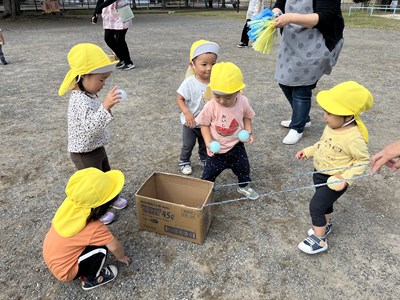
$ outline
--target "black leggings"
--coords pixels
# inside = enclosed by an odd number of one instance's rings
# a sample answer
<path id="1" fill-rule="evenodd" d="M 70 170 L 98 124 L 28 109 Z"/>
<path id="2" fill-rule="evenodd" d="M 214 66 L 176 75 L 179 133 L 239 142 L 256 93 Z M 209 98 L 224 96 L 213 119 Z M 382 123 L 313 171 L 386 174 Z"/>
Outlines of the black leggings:
<path id="1" fill-rule="evenodd" d="M 247 154 L 243 143 L 239 142 L 231 149 L 227 152 L 222 154 L 216 154 L 212 157 L 208 156 L 203 172 L 201 179 L 210 181 L 214 182 L 219 174 L 226 169 L 232 169 L 233 173 L 238 177 L 239 186 L 242 187 L 247 186 L 250 181 L 250 166 Z"/>
<path id="2" fill-rule="evenodd" d="M 104 38 L 106 43 L 117 56 L 118 57 L 120 61 L 122 61 L 126 64 L 132 64 L 128 47 L 125 38 L 128 29 L 119 30 L 105 29 L 104 34 Z"/>
<path id="3" fill-rule="evenodd" d="M 322 185 L 324 186 L 317 187 L 314 195 L 311 199 L 309 207 L 313 225 L 318 227 L 322 227 L 326 225 L 326 221 L 325 214 L 331 214 L 333 211 L 333 204 L 347 189 L 347 187 L 339 192 L 330 189 L 327 185 Z M 326 183 L 330 175 L 323 174 L 319 173 L 313 173 L 313 180 L 315 185 L 319 184 Z"/>
<path id="4" fill-rule="evenodd" d="M 97 277 L 104 266 L 107 257 L 108 251 L 107 246 L 87 246 L 79 257 L 78 262 L 79 267 L 78 272 L 75 278 L 76 279 L 82 276 L 86 277 L 89 280 L 93 280 Z"/>

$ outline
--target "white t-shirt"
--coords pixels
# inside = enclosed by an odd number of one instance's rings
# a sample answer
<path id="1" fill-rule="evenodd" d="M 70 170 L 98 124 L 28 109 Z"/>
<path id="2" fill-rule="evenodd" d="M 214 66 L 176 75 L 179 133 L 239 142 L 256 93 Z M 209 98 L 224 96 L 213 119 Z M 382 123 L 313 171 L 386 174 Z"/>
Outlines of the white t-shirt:
<path id="1" fill-rule="evenodd" d="M 249 0 L 248 8 L 246 16 L 246 19 L 252 19 L 258 12 L 258 3 L 261 2 L 261 12 L 264 8 L 264 0 Z"/>
<path id="2" fill-rule="evenodd" d="M 195 117 L 200 113 L 205 104 L 204 95 L 207 85 L 207 84 L 201 82 L 196 79 L 194 74 L 184 80 L 181 84 L 177 91 L 177 93 L 181 95 L 185 100 L 185 104 L 188 109 L 192 112 Z M 182 125 L 185 125 L 186 121 L 185 116 L 182 112 L 180 118 Z"/>

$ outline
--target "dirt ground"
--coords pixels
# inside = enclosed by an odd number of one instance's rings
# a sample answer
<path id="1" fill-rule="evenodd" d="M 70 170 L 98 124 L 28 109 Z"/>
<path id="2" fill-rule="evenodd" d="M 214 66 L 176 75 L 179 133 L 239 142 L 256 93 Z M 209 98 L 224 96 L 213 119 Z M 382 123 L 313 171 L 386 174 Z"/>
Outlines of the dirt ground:
<path id="1" fill-rule="evenodd" d="M 255 187 L 261 194 L 291 188 L 311 185 L 312 161 L 295 161 L 294 154 L 300 149 L 317 141 L 324 127 L 321 109 L 314 102 L 311 113 L 313 125 L 305 131 L 304 138 L 295 146 L 286 146 L 280 142 L 287 131 L 278 124 L 289 116 L 289 106 L 273 78 L 276 49 L 272 55 L 262 55 L 252 50 L 237 48 L 243 24 L 242 20 L 172 15 L 137 15 L 126 37 L 137 68 L 129 72 L 115 71 L 100 94 L 104 96 L 109 88 L 119 85 L 127 91 L 129 99 L 112 109 L 115 119 L 109 127 L 111 136 L 107 150 L 112 167 L 124 171 L 126 184 L 122 194 L 131 202 L 127 209 L 115 212 L 119 219 L 108 227 L 124 243 L 127 252 L 135 262 L 129 267 L 119 265 L 119 276 L 113 283 L 85 293 L 77 282 L 59 283 L 48 270 L 41 256 L 42 243 L 56 209 L 63 202 L 65 185 L 75 170 L 67 152 L 67 116 L 68 96 L 58 97 L 57 91 L 68 69 L 67 52 L 77 42 L 94 42 L 109 51 L 102 38 L 101 25 L 91 26 L 88 17 L 56 16 L 29 17 L 13 23 L 0 21 L 7 42 L 3 50 L 10 64 L 6 66 L 0 65 L 0 153 L 1 157 L 0 178 L 0 240 L 0 299 L 329 299 L 398 299 L 400 295 L 400 226 L 398 219 L 400 212 L 400 175 L 384 170 L 377 175 L 357 182 L 336 204 L 333 218 L 334 228 L 329 240 L 329 251 L 311 257 L 298 250 L 296 245 L 305 237 L 310 224 L 308 205 L 313 189 L 304 189 L 262 197 L 257 201 L 238 202 L 215 207 L 213 222 L 204 244 L 200 245 L 139 230 L 135 210 L 135 192 L 152 172 L 159 171 L 179 174 L 177 167 L 181 143 L 181 130 L 176 102 L 176 90 L 183 78 L 191 43 L 200 38 L 210 39 L 221 45 L 220 61 L 232 61 L 241 67 L 247 86 L 245 90 L 257 115 L 254 122 L 255 143 L 247 146 Z M 355 80 L 369 88 L 375 97 L 374 108 L 362 115 L 370 134 L 369 147 L 371 154 L 400 137 L 399 70 L 400 31 L 345 29 L 345 47 L 332 75 L 323 77 L 316 90 L 327 89 L 342 81 Z M 216 199 L 220 201 L 240 197 L 233 187 L 222 186 L 237 181 L 231 172 L 226 171 L 217 180 Z M 202 169 L 195 163 L 194 176 L 200 177 Z"/>

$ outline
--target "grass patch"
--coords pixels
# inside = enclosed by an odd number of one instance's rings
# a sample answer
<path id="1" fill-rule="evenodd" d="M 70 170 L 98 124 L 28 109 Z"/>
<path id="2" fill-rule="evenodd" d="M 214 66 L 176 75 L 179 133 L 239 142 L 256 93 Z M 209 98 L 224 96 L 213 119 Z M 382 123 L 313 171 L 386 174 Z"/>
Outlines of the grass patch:
<path id="1" fill-rule="evenodd" d="M 369 16 L 369 12 L 358 12 L 354 13 L 350 16 L 345 12 L 343 12 L 344 16 L 345 22 L 346 27 L 351 28 L 379 29 L 396 30 L 400 30 L 400 19 L 396 19 L 377 16 Z M 380 15 L 384 15 L 383 13 Z"/>

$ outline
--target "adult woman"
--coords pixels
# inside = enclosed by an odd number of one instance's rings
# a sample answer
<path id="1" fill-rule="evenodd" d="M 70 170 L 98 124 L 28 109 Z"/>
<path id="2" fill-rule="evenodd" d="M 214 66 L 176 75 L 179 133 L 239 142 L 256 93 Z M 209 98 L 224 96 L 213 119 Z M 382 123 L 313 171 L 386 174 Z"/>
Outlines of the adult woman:
<path id="1" fill-rule="evenodd" d="M 125 0 L 98 0 L 94 14 L 92 17 L 92 22 L 93 24 L 97 23 L 97 18 L 100 13 L 102 14 L 104 33 L 104 38 L 106 43 L 117 56 L 120 61 L 115 67 L 124 70 L 130 70 L 136 67 L 131 60 L 129 50 L 125 38 L 128 28 L 132 26 L 132 19 L 123 22 L 117 10 L 130 4 Z"/>
<path id="2" fill-rule="evenodd" d="M 304 128 L 311 125 L 309 114 L 311 106 L 312 91 L 321 77 L 325 74 L 330 74 L 337 60 L 343 45 L 343 35 L 344 23 L 340 6 L 341 0 L 277 0 L 272 11 L 276 14 L 276 27 L 281 29 L 282 37 L 276 67 L 275 77 L 292 108 L 292 120 L 282 121 L 281 125 L 290 129 L 288 134 L 282 141 L 286 144 L 295 144 L 302 138 Z"/>

